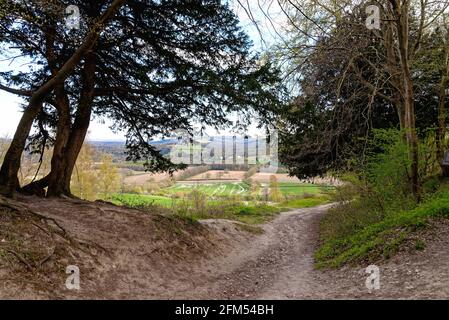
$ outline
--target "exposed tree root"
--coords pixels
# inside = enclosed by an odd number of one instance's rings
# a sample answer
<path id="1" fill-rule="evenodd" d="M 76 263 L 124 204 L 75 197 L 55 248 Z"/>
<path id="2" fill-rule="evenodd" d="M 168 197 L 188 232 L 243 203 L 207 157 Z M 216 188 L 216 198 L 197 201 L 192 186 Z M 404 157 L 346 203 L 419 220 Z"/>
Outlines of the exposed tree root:
<path id="1" fill-rule="evenodd" d="M 34 266 L 18 253 L 10 249 L 6 249 L 5 251 L 15 256 L 21 263 L 25 265 L 28 271 L 36 270 L 51 259 L 55 252 L 56 245 L 55 236 L 56 235 L 66 241 L 73 247 L 97 260 L 96 254 L 92 253 L 92 248 L 103 252 L 109 254 L 109 250 L 98 244 L 73 237 L 68 232 L 56 219 L 43 215 L 28 208 L 14 200 L 0 196 L 0 207 L 2 207 L 25 216 L 32 216 L 42 221 L 52 229 L 49 229 L 35 222 L 31 222 L 32 225 L 39 229 L 52 239 L 53 244 L 53 248 L 51 253 Z M 73 202 L 77 200 L 69 199 Z"/>
<path id="2" fill-rule="evenodd" d="M 5 251 L 13 255 L 17 258 L 17 260 L 23 264 L 24 264 L 28 271 L 33 271 L 35 268 L 24 258 L 18 253 L 13 250 L 9 249 L 5 249 Z"/>

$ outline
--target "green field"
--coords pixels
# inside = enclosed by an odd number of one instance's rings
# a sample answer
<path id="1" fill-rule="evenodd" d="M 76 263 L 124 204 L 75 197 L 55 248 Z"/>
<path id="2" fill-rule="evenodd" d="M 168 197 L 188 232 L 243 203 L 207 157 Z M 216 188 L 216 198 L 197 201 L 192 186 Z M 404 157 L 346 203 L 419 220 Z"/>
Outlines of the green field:
<path id="1" fill-rule="evenodd" d="M 119 205 L 123 205 L 131 207 L 144 207 L 150 205 L 156 205 L 166 207 L 172 207 L 180 199 L 175 199 L 167 197 L 150 195 L 136 194 L 129 194 L 123 193 L 125 194 L 117 194 L 111 197 L 110 201 L 115 204 Z"/>
<path id="2" fill-rule="evenodd" d="M 323 188 L 322 186 L 319 186 L 311 184 L 289 183 L 279 183 L 279 187 L 284 196 L 291 195 L 295 196 L 296 195 L 311 194 L 315 194 L 314 195 L 322 192 Z"/>
<path id="3" fill-rule="evenodd" d="M 192 190 L 197 190 L 207 195 L 209 203 L 216 202 L 221 199 L 233 196 L 250 196 L 250 188 L 248 184 L 242 182 L 238 183 L 232 183 L 226 182 L 224 183 L 196 184 L 180 183 L 168 188 L 162 189 L 162 195 L 134 194 L 129 193 L 117 194 L 113 196 L 110 200 L 116 204 L 131 206 L 131 207 L 152 205 L 157 205 L 169 208 L 192 192 Z M 289 183 L 280 183 L 279 187 L 283 195 L 290 198 L 293 197 L 286 207 L 297 207 L 294 198 L 308 195 L 319 196 L 322 191 L 327 188 L 309 184 Z M 307 200 L 313 203 L 316 200 Z"/>
<path id="4" fill-rule="evenodd" d="M 188 193 L 195 189 L 209 196 L 222 196 L 243 195 L 241 196 L 247 195 L 249 190 L 249 186 L 245 183 L 227 183 L 195 184 L 191 184 L 181 183 L 171 187 L 164 190 L 172 194 L 181 193 Z"/>
<path id="5" fill-rule="evenodd" d="M 194 189 L 208 196 L 207 202 L 211 204 L 220 202 L 220 199 L 225 199 L 232 196 L 239 196 L 244 197 L 250 195 L 250 187 L 245 183 L 227 183 L 194 184 L 180 183 L 168 188 L 163 189 L 157 195 L 139 194 L 135 194 L 127 193 L 114 195 L 110 200 L 116 204 L 132 206 L 133 207 L 138 206 L 157 205 L 169 208 L 190 194 Z M 294 200 L 308 201 L 314 204 L 318 199 L 303 199 L 305 200 L 298 199 L 304 196 L 311 195 L 317 198 L 323 190 L 323 187 L 308 184 L 286 183 L 280 183 L 279 187 L 284 196 L 288 196 L 290 200 L 286 206 L 287 207 L 303 206 L 303 203 L 296 204 Z"/>
<path id="6" fill-rule="evenodd" d="M 210 196 L 227 196 L 238 195 L 242 196 L 249 195 L 250 187 L 248 184 L 242 182 L 240 183 L 220 183 L 200 184 L 180 183 L 172 187 L 164 189 L 171 194 L 182 193 L 188 193 L 194 189 L 196 189 Z M 300 196 L 306 194 L 310 194 L 315 195 L 321 193 L 324 187 L 311 184 L 289 183 L 279 183 L 279 188 L 284 196 Z"/>
<path id="7" fill-rule="evenodd" d="M 279 212 L 297 208 L 303 208 L 320 205 L 329 202 L 329 197 L 319 192 L 323 189 L 315 185 L 281 183 L 279 186 L 285 197 L 281 203 L 266 203 L 262 197 L 250 197 L 250 187 L 245 183 L 212 183 L 202 184 L 180 183 L 158 191 L 158 195 L 134 194 L 126 193 L 113 195 L 109 200 L 118 205 L 122 205 L 131 207 L 148 208 L 152 206 L 158 206 L 159 208 L 151 208 L 179 216 L 193 220 L 208 219 L 227 219 L 236 220 L 251 225 L 264 223 L 274 218 Z"/>

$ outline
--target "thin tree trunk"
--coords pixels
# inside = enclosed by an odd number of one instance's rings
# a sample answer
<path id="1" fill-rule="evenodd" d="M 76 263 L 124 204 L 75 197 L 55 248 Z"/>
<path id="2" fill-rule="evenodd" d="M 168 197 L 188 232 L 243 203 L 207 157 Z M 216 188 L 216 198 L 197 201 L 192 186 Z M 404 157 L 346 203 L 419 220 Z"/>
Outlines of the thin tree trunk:
<path id="1" fill-rule="evenodd" d="M 390 75 L 392 84 L 397 89 L 393 91 L 392 96 L 393 94 L 394 105 L 396 109 L 398 116 L 401 131 L 405 128 L 405 112 L 403 104 L 403 100 L 401 96 L 401 92 L 399 90 L 402 86 L 401 82 L 400 73 L 398 69 L 398 63 L 399 65 L 398 57 L 396 53 L 394 42 L 394 33 L 393 26 L 389 25 L 387 32 L 385 32 L 385 36 L 384 40 L 386 45 L 387 57 L 388 60 L 387 65 L 387 69 Z"/>
<path id="2" fill-rule="evenodd" d="M 409 42 L 409 8 L 410 2 L 405 0 L 402 4 L 397 1 L 395 8 L 397 18 L 398 41 L 400 56 L 400 62 L 402 77 L 403 78 L 404 124 L 409 151 L 411 164 L 410 168 L 411 172 L 410 176 L 411 190 L 416 200 L 420 200 L 419 162 L 419 153 L 418 140 L 416 130 L 414 96 L 413 82 L 410 69 Z"/>
<path id="3" fill-rule="evenodd" d="M 443 176 L 449 176 L 449 171 L 447 167 L 443 166 L 443 160 L 445 152 L 446 118 L 445 104 L 447 95 L 446 90 L 449 80 L 449 29 L 448 27 L 445 41 L 443 53 L 443 59 L 442 76 L 439 89 L 438 117 L 438 126 L 436 143 L 437 145 L 437 159 L 442 169 Z"/>

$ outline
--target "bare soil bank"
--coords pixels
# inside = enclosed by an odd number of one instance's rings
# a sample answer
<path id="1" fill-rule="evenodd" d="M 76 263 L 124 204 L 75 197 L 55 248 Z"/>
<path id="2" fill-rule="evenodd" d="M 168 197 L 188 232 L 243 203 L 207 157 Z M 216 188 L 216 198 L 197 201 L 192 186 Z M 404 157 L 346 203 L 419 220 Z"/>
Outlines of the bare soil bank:
<path id="1" fill-rule="evenodd" d="M 0 299 L 16 298 L 23 299 L 255 299 L 308 299 L 449 298 L 449 258 L 446 253 L 449 242 L 449 227 L 445 224 L 437 228 L 437 234 L 424 251 L 411 253 L 405 252 L 386 262 L 379 265 L 381 272 L 381 289 L 371 294 L 365 286 L 366 275 L 363 267 L 324 271 L 314 270 L 313 253 L 317 245 L 317 229 L 320 218 L 326 213 L 327 206 L 296 210 L 282 214 L 272 222 L 263 226 L 264 234 L 252 233 L 250 228 L 231 221 L 211 220 L 196 223 L 188 220 L 168 218 L 157 214 L 119 207 L 106 203 L 53 199 L 47 200 L 31 197 L 24 197 L 12 202 L 7 200 L 16 210 L 0 210 Z M 69 264 L 80 267 L 80 291 L 68 290 L 64 284 L 68 275 L 64 272 Z"/>

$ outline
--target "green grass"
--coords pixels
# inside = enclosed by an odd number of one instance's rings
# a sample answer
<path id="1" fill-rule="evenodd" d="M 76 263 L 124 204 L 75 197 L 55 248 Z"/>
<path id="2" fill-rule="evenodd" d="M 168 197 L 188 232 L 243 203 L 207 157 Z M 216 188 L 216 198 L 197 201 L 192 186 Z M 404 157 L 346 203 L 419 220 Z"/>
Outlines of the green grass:
<path id="1" fill-rule="evenodd" d="M 130 207 L 143 208 L 153 206 L 158 206 L 171 209 L 173 214 L 196 221 L 202 219 L 225 219 L 234 220 L 253 225 L 268 222 L 284 209 L 274 206 L 249 202 L 245 203 L 228 200 L 209 200 L 204 204 L 204 208 L 200 210 L 195 209 L 195 203 L 187 199 L 174 199 L 165 197 L 131 194 L 116 194 L 108 200 L 113 203 Z"/>
<path id="2" fill-rule="evenodd" d="M 220 219 L 224 219 L 238 221 L 250 225 L 256 225 L 263 224 L 270 221 L 276 217 L 276 215 L 283 211 L 282 209 L 274 206 L 262 204 L 246 204 L 236 202 L 238 203 L 223 203 L 211 205 L 204 210 L 200 212 L 196 210 L 179 211 L 175 214 L 186 217 L 187 216 L 191 219 L 195 220 Z"/>
<path id="3" fill-rule="evenodd" d="M 164 190 L 171 194 L 182 193 L 188 193 L 195 189 L 209 196 L 232 196 L 239 195 L 243 196 L 248 194 L 249 188 L 248 184 L 242 183 L 228 183 L 194 184 L 183 184 L 181 183 Z"/>
<path id="4" fill-rule="evenodd" d="M 348 263 L 356 263 L 364 261 L 372 262 L 384 258 L 388 258 L 403 247 L 406 243 L 412 239 L 416 232 L 429 226 L 432 219 L 449 218 L 449 191 L 443 191 L 438 193 L 414 209 L 407 211 L 402 211 L 389 214 L 381 221 L 367 226 L 351 234 L 338 238 L 331 237 L 323 242 L 321 246 L 315 254 L 317 268 L 338 267 Z M 415 248 L 421 249 L 426 246 L 420 240 L 415 243 Z"/>
<path id="5" fill-rule="evenodd" d="M 322 192 L 324 187 L 311 184 L 289 183 L 279 183 L 279 186 L 281 191 L 284 196 L 294 195 L 313 194 L 318 194 Z"/>
<path id="6" fill-rule="evenodd" d="M 265 205 L 240 205 L 229 208 L 227 212 L 229 214 L 230 218 L 250 225 L 261 224 L 271 221 L 274 217 L 283 210 L 275 206 Z"/>
<path id="7" fill-rule="evenodd" d="M 308 208 L 317 206 L 325 204 L 330 202 L 330 197 L 326 195 L 315 195 L 317 196 L 301 198 L 289 200 L 279 204 L 280 207 L 293 209 L 294 208 Z"/>
<path id="8" fill-rule="evenodd" d="M 115 194 L 108 200 L 117 205 L 123 205 L 131 207 L 143 207 L 151 205 L 157 205 L 169 208 L 173 206 L 179 199 L 174 199 L 167 197 L 150 195 L 132 194 Z"/>
<path id="9" fill-rule="evenodd" d="M 180 184 L 165 189 L 170 196 L 163 196 L 136 194 L 115 194 L 108 200 L 118 205 L 143 208 L 153 206 L 157 206 L 169 209 L 173 214 L 182 216 L 193 220 L 208 219 L 226 219 L 239 221 L 251 225 L 263 224 L 273 219 L 278 213 L 295 208 L 307 208 L 323 204 L 329 201 L 328 195 L 319 195 L 320 188 L 315 186 L 311 187 L 302 185 L 298 189 L 295 184 L 283 184 L 283 186 L 290 188 L 288 195 L 292 199 L 279 204 L 270 205 L 260 201 L 253 200 L 244 202 L 233 196 L 240 195 L 249 194 L 249 186 L 244 183 L 220 183 L 218 184 L 200 184 L 196 185 L 184 184 Z M 202 203 L 196 203 L 192 197 L 193 191 L 205 195 L 205 199 L 199 200 Z M 303 190 L 307 190 L 308 197 L 303 198 L 304 193 Z M 179 196 L 181 192 L 183 196 Z M 313 196 L 311 192 L 315 193 Z"/>
<path id="10" fill-rule="evenodd" d="M 168 194 L 188 193 L 195 189 L 204 193 L 210 196 L 222 197 L 231 196 L 247 196 L 250 192 L 250 186 L 245 183 L 229 183 L 223 182 L 225 183 L 197 184 L 180 183 L 168 188 L 164 189 Z M 279 183 L 280 190 L 284 196 L 300 196 L 306 194 L 310 194 L 315 195 L 319 194 L 324 190 L 329 188 L 310 184 L 292 183 Z"/>

